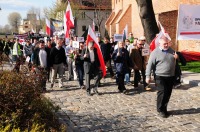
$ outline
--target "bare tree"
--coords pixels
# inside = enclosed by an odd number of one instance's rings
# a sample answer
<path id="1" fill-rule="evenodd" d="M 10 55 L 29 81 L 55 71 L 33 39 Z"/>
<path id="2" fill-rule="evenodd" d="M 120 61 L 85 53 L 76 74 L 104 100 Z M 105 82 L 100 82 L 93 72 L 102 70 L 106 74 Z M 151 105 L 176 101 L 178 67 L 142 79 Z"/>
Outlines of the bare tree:
<path id="1" fill-rule="evenodd" d="M 3 29 L 3 33 L 11 33 L 11 29 L 10 24 L 9 26 L 8 24 L 4 26 Z"/>
<path id="2" fill-rule="evenodd" d="M 10 24 L 13 29 L 14 32 L 18 33 L 18 27 L 20 24 L 21 19 L 21 15 L 17 12 L 12 12 L 14 13 L 10 13 L 8 17 L 9 24 Z"/>
<path id="3" fill-rule="evenodd" d="M 139 11 L 139 15 L 141 19 L 142 24 L 144 31 L 146 37 L 147 43 L 151 43 L 151 42 L 155 37 L 156 35 L 159 31 L 156 21 L 154 12 L 152 2 L 152 0 L 136 0 L 138 5 Z"/>

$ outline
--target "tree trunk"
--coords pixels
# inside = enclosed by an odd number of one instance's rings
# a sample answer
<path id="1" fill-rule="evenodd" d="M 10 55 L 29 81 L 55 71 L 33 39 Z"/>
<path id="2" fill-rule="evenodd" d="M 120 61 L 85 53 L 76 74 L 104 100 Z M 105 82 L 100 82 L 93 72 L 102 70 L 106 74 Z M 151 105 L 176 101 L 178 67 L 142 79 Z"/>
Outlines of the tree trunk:
<path id="1" fill-rule="evenodd" d="M 159 31 L 155 17 L 155 16 L 152 4 L 152 0 L 136 0 L 137 4 L 138 4 L 139 12 L 139 16 L 140 16 L 144 31 L 144 34 L 146 38 L 147 43 L 150 44 L 153 39 L 154 39 L 156 35 Z"/>

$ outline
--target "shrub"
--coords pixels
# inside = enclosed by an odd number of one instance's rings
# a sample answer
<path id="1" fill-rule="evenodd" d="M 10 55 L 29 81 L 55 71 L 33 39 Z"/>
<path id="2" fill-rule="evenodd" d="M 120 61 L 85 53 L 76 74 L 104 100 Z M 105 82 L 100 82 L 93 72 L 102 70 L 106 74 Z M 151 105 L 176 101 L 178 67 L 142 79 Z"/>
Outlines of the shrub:
<path id="1" fill-rule="evenodd" d="M 12 72 L 6 71 L 2 71 L 0 74 L 0 126 L 3 126 L 0 130 L 9 129 L 10 131 L 17 130 L 21 130 L 26 131 L 24 130 L 32 131 L 30 130 L 45 131 L 49 131 L 49 129 L 57 131 L 60 131 L 60 125 L 58 122 L 54 113 L 58 110 L 58 107 L 54 107 L 51 102 L 50 102 L 42 96 L 41 80 L 42 76 L 41 75 L 33 76 Z"/>

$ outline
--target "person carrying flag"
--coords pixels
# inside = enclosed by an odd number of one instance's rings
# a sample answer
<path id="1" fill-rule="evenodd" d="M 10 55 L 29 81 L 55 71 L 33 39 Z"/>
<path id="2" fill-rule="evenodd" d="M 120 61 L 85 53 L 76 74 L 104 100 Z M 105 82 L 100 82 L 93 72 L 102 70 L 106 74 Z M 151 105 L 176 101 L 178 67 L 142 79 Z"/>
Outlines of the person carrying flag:
<path id="1" fill-rule="evenodd" d="M 94 82 L 94 86 L 93 90 L 98 96 L 99 94 L 99 92 L 97 90 L 101 77 L 102 77 L 100 71 L 100 63 L 99 58 L 97 53 L 97 49 L 94 46 L 94 41 L 89 41 L 87 47 L 83 50 L 81 55 L 83 60 L 84 60 L 84 65 L 85 79 L 87 95 L 89 96 L 93 95 L 91 94 L 91 90 L 90 81 L 93 77 L 95 81 Z"/>

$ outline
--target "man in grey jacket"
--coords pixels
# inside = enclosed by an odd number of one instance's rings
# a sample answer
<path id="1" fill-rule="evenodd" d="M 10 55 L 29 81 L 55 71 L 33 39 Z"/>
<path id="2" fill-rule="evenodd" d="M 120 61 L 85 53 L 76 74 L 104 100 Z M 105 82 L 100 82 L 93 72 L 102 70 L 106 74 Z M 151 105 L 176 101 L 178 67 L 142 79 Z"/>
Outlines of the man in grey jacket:
<path id="1" fill-rule="evenodd" d="M 173 85 L 173 82 L 175 71 L 176 58 L 178 57 L 174 50 L 169 47 L 169 41 L 170 41 L 167 37 L 163 36 L 159 39 L 159 41 L 160 45 L 150 54 L 150 57 L 147 65 L 146 72 L 146 81 L 149 85 L 150 81 L 150 77 L 152 69 L 155 75 L 155 79 L 157 86 L 158 91 L 157 94 L 157 111 L 158 111 L 160 116 L 164 118 L 166 118 L 170 115 L 169 114 L 167 110 L 167 106 L 172 92 Z"/>

